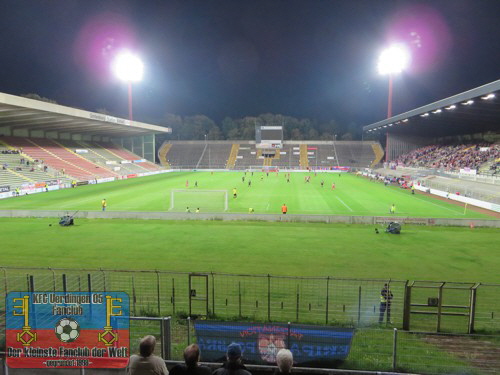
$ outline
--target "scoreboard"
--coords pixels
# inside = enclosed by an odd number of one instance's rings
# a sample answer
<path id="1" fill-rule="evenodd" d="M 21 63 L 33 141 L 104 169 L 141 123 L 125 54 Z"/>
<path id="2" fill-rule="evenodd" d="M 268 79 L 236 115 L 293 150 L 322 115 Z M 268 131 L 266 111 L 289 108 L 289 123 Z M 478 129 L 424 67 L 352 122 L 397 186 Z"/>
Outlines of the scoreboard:
<path id="1" fill-rule="evenodd" d="M 256 129 L 256 144 L 258 148 L 282 148 L 283 136 L 283 126 L 257 126 Z"/>

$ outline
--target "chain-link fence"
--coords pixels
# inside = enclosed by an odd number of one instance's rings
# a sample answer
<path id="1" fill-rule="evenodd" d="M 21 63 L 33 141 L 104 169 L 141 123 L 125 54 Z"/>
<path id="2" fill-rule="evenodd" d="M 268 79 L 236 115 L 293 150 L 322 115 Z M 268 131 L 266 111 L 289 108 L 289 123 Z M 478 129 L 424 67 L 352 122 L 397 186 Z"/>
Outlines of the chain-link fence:
<path id="1" fill-rule="evenodd" d="M 1 268 L 0 273 L 0 351 L 5 349 L 5 295 L 12 291 L 122 291 L 129 294 L 131 316 L 152 318 L 131 321 L 131 351 L 135 352 L 138 339 L 148 334 L 165 335 L 163 316 L 173 316 L 168 349 L 159 344 L 157 352 L 167 358 L 182 359 L 182 349 L 195 338 L 194 329 L 185 318 L 254 322 L 286 322 L 356 328 L 351 352 L 345 365 L 351 368 L 388 370 L 393 368 L 392 349 L 393 341 L 391 327 L 401 329 L 396 349 L 401 348 L 395 368 L 418 372 L 447 373 L 429 365 L 425 370 L 418 370 L 427 359 L 423 353 L 421 360 L 408 348 L 415 344 L 422 352 L 433 356 L 441 350 L 441 341 L 432 341 L 427 337 L 449 337 L 429 334 L 418 334 L 414 331 L 427 332 L 465 333 L 472 332 L 495 335 L 500 331 L 500 284 L 413 282 L 394 280 L 342 279 L 329 277 L 291 277 L 268 275 L 250 275 L 148 271 L 126 271 L 22 268 Z M 389 286 L 393 296 L 386 307 L 381 310 L 381 290 L 386 282 Z M 468 355 L 452 353 L 457 366 L 475 369 L 477 365 L 472 365 L 463 358 Z M 472 342 L 490 340 L 495 348 L 500 341 L 499 336 L 470 336 Z M 479 373 L 489 373 L 480 368 Z"/>

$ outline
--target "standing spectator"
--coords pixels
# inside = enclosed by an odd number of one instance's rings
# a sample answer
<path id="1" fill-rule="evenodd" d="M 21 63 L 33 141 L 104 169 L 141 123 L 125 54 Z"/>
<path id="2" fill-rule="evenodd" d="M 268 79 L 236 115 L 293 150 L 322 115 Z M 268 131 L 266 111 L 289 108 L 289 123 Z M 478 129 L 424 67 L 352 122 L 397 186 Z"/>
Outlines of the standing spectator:
<path id="1" fill-rule="evenodd" d="M 106 211 L 107 204 L 106 199 L 103 199 L 101 203 L 103 213 L 105 211 Z"/>
<path id="2" fill-rule="evenodd" d="M 379 323 L 383 323 L 384 313 L 387 312 L 387 322 L 392 323 L 390 318 L 391 312 L 391 303 L 393 296 L 393 295 L 388 284 L 386 283 L 385 282 L 384 286 L 381 291 L 380 296 L 380 308 Z"/>
<path id="3" fill-rule="evenodd" d="M 252 375 L 246 368 L 243 364 L 241 358 L 242 353 L 241 346 L 235 343 L 231 343 L 227 349 L 226 356 L 227 360 L 222 366 L 222 367 L 214 371 L 213 375 Z"/>
<path id="4" fill-rule="evenodd" d="M 200 355 L 200 350 L 198 344 L 192 344 L 185 348 L 183 355 L 185 363 L 185 365 L 179 364 L 174 366 L 171 370 L 169 375 L 211 375 L 211 371 L 209 367 L 205 366 L 199 365 Z"/>
<path id="5" fill-rule="evenodd" d="M 284 203 L 281 208 L 282 213 L 283 215 L 287 214 L 288 209 L 285 203 Z"/>
<path id="6" fill-rule="evenodd" d="M 290 350 L 286 349 L 282 349 L 277 352 L 276 360 L 278 368 L 275 372 L 274 375 L 290 375 L 293 364 L 293 356 Z"/>
<path id="7" fill-rule="evenodd" d="M 148 375 L 152 374 L 157 375 L 168 375 L 169 373 L 167 368 L 163 359 L 154 355 L 153 354 L 156 342 L 155 336 L 149 335 L 141 339 L 139 346 L 140 355 L 132 355 L 127 366 L 127 374 L 132 375 Z"/>

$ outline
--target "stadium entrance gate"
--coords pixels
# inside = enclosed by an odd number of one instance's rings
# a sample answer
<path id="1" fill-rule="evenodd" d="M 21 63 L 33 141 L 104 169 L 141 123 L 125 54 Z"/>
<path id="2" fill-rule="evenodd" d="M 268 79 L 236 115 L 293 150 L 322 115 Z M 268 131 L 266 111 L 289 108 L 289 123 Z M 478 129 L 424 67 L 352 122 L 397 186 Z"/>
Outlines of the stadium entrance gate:
<path id="1" fill-rule="evenodd" d="M 189 273 L 189 316 L 208 317 L 209 307 L 209 295 L 208 274 Z"/>
<path id="2" fill-rule="evenodd" d="M 438 332 L 457 332 L 461 331 L 469 333 L 474 333 L 474 318 L 476 310 L 476 301 L 477 289 L 480 284 L 464 283 L 457 283 L 412 281 L 406 287 L 403 316 L 403 329 L 415 331 Z"/>

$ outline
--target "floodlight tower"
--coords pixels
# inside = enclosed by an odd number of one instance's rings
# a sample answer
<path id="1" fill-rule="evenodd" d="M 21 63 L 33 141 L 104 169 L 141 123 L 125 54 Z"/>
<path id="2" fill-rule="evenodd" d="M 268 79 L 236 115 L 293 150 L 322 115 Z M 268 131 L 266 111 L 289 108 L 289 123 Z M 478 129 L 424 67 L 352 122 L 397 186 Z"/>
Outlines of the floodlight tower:
<path id="1" fill-rule="evenodd" d="M 132 83 L 141 81 L 143 76 L 144 67 L 142 62 L 140 58 L 136 55 L 128 51 L 123 51 L 116 56 L 112 64 L 112 69 L 116 77 L 121 80 L 128 84 L 128 104 L 129 118 L 131 122 L 133 120 L 132 107 Z"/>
<path id="2" fill-rule="evenodd" d="M 380 54 L 378 62 L 378 70 L 381 75 L 388 75 L 389 77 L 388 111 L 387 118 L 392 117 L 392 107 L 393 85 L 393 75 L 400 73 L 407 68 L 410 62 L 410 54 L 408 48 L 402 44 L 393 44 L 386 49 Z"/>

